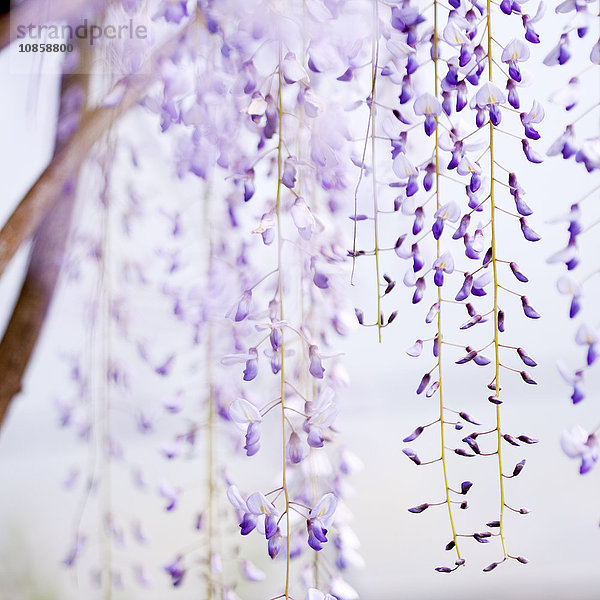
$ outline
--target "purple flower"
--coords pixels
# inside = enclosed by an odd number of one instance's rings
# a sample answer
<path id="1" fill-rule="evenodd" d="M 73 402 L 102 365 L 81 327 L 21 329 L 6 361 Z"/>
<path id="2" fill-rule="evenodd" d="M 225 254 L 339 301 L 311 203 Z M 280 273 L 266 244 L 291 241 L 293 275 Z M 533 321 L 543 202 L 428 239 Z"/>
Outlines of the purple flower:
<path id="1" fill-rule="evenodd" d="M 300 463 L 308 454 L 309 449 L 296 432 L 292 432 L 286 446 L 286 455 L 289 461 L 294 464 Z"/>
<path id="2" fill-rule="evenodd" d="M 589 325 L 584 323 L 578 329 L 575 340 L 578 345 L 587 345 L 588 349 L 587 354 L 587 362 L 588 366 L 592 365 L 595 361 L 597 357 L 596 345 L 598 342 L 598 336 L 594 328 Z"/>
<path id="3" fill-rule="evenodd" d="M 181 490 L 174 488 L 168 481 L 164 480 L 159 483 L 159 491 L 160 495 L 164 497 L 167 502 L 165 509 L 167 511 L 171 511 L 176 507 L 178 502 L 181 495 Z"/>
<path id="4" fill-rule="evenodd" d="M 436 302 L 431 307 L 425 319 L 426 323 L 431 323 L 436 317 L 440 310 L 440 304 Z"/>
<path id="5" fill-rule="evenodd" d="M 580 470 L 580 474 L 585 474 L 593 467 L 598 460 L 599 452 L 598 441 L 594 433 L 590 434 L 579 425 L 575 425 L 569 429 L 564 431 L 561 437 L 561 446 L 564 453 L 570 458 L 576 458 L 581 460 Z"/>
<path id="6" fill-rule="evenodd" d="M 322 379 L 325 371 L 322 365 L 321 358 L 318 349 L 317 345 L 310 345 L 308 350 L 310 363 L 309 366 L 309 371 L 315 378 Z"/>
<path id="7" fill-rule="evenodd" d="M 456 295 L 455 300 L 460 301 L 464 300 L 470 295 L 473 282 L 473 278 L 471 274 L 467 273 L 465 276 L 463 284 L 459 291 Z"/>
<path id="8" fill-rule="evenodd" d="M 252 563 L 248 560 L 244 559 L 241 564 L 242 572 L 245 578 L 249 581 L 255 582 L 262 581 L 266 578 L 265 573 L 259 569 Z"/>
<path id="9" fill-rule="evenodd" d="M 517 348 L 517 352 L 522 361 L 528 366 L 533 367 L 537 366 L 537 364 L 526 352 L 523 348 Z"/>
<path id="10" fill-rule="evenodd" d="M 427 136 L 429 136 L 436 130 L 436 117 L 440 115 L 442 111 L 441 105 L 438 99 L 429 93 L 425 93 L 417 98 L 414 103 L 414 110 L 416 115 L 425 116 L 424 128 Z"/>
<path id="11" fill-rule="evenodd" d="M 305 412 L 310 415 L 305 421 L 303 427 L 307 434 L 307 442 L 309 446 L 316 448 L 322 447 L 324 442 L 324 430 L 332 425 L 337 415 L 337 406 L 333 403 L 334 393 L 332 388 L 326 387 L 315 401 L 306 404 Z"/>
<path id="12" fill-rule="evenodd" d="M 522 307 L 525 315 L 532 319 L 537 319 L 541 317 L 538 312 L 530 305 L 526 296 L 521 296 Z"/>
<path id="13" fill-rule="evenodd" d="M 171 578 L 171 582 L 174 587 L 176 587 L 180 585 L 186 573 L 182 555 L 178 555 L 173 562 L 165 566 L 164 568 Z"/>
<path id="14" fill-rule="evenodd" d="M 239 525 L 240 527 L 240 533 L 244 536 L 250 533 L 256 528 L 257 520 L 256 516 L 246 512 L 243 516 L 241 521 Z"/>
<path id="15" fill-rule="evenodd" d="M 419 277 L 415 284 L 415 291 L 412 298 L 412 303 L 415 304 L 421 301 L 423 297 L 424 292 L 426 288 L 426 283 L 424 277 Z"/>
<path id="16" fill-rule="evenodd" d="M 443 285 L 444 277 L 444 273 L 451 274 L 454 270 L 454 261 L 452 256 L 449 252 L 445 252 L 435 260 L 433 264 L 433 268 L 435 272 L 434 277 L 434 283 L 439 287 Z"/>
<path id="17" fill-rule="evenodd" d="M 78 536 L 76 539 L 74 544 L 67 556 L 63 561 L 63 564 L 67 567 L 72 567 L 77 559 L 83 551 L 84 546 L 86 541 L 85 537 Z"/>
<path id="18" fill-rule="evenodd" d="M 260 448 L 260 425 L 263 421 L 259 411 L 253 404 L 242 398 L 238 398 L 232 402 L 229 408 L 229 416 L 231 420 L 242 427 L 246 427 L 246 432 L 245 437 L 246 441 L 245 448 L 247 456 L 252 456 L 257 453 Z"/>
<path id="19" fill-rule="evenodd" d="M 251 381 L 256 378 L 258 371 L 258 353 L 256 348 L 250 348 L 248 352 L 249 357 L 245 364 L 245 368 L 243 372 L 243 381 Z"/>
<path id="20" fill-rule="evenodd" d="M 282 75 L 284 80 L 287 84 L 292 84 L 299 81 L 307 85 L 309 84 L 309 77 L 306 71 L 298 61 L 293 53 L 288 52 L 285 56 L 280 66 Z"/>
<path id="21" fill-rule="evenodd" d="M 311 508 L 307 522 L 308 540 L 310 547 L 317 551 L 322 549 L 322 544 L 328 541 L 326 535 L 327 529 L 332 521 L 338 502 L 336 496 L 332 493 L 327 493 Z"/>
<path id="22" fill-rule="evenodd" d="M 423 344 L 422 340 L 417 340 L 413 346 L 412 346 L 406 351 L 409 356 L 416 357 L 420 356 L 422 352 L 423 348 Z"/>
<path id="23" fill-rule="evenodd" d="M 260 438 L 261 434 L 260 429 L 260 425 L 257 423 L 249 423 L 247 429 L 245 437 L 246 442 L 244 448 L 248 457 L 255 455 L 259 451 L 260 447 Z"/>
<path id="24" fill-rule="evenodd" d="M 431 377 L 429 373 L 426 373 L 422 378 L 416 391 L 417 394 L 421 394 L 425 389 L 428 385 Z"/>
<path id="25" fill-rule="evenodd" d="M 415 217 L 412 230 L 413 235 L 417 235 L 422 230 L 425 218 L 425 214 L 422 207 L 418 207 L 415 211 Z"/>
<path id="26" fill-rule="evenodd" d="M 509 74 L 512 79 L 517 82 L 521 82 L 521 74 L 518 66 L 518 62 L 526 61 L 530 55 L 529 48 L 523 41 L 516 39 L 514 39 L 507 44 L 503 51 L 501 58 L 502 62 L 509 64 Z"/>
<path id="27" fill-rule="evenodd" d="M 418 437 L 419 437 L 424 430 L 424 428 L 422 427 L 417 427 L 410 435 L 403 439 L 403 442 L 406 443 L 413 441 Z"/>
<path id="28" fill-rule="evenodd" d="M 468 227 L 470 223 L 470 215 L 466 213 L 461 219 L 459 226 L 452 236 L 452 240 L 453 239 L 457 240 L 461 238 L 466 234 Z"/>
<path id="29" fill-rule="evenodd" d="M 310 240 L 316 224 L 314 216 L 306 203 L 303 199 L 298 197 L 294 202 L 291 209 L 291 213 L 292 219 L 301 237 L 306 240 Z"/>
<path id="30" fill-rule="evenodd" d="M 296 168 L 293 161 L 292 157 L 288 157 L 284 163 L 284 168 L 282 176 L 281 181 L 283 185 L 290 189 L 294 188 L 296 181 Z"/>
<path id="31" fill-rule="evenodd" d="M 184 17 L 188 16 L 187 7 L 187 0 L 168 0 L 160 4 L 161 6 L 159 12 L 155 14 L 154 19 L 162 17 L 168 22 L 178 24 L 181 22 Z"/>
<path id="32" fill-rule="evenodd" d="M 278 529 L 274 535 L 268 539 L 268 551 L 269 555 L 273 560 L 277 556 L 281 548 L 282 537 Z"/>
<path id="33" fill-rule="evenodd" d="M 264 245 L 270 245 L 274 241 L 275 237 L 275 227 L 276 223 L 274 214 L 271 212 L 262 214 L 261 220 L 259 226 L 252 231 L 252 233 L 257 234 L 261 234 L 263 241 Z M 252 309 L 249 306 L 248 311 Z"/>
<path id="34" fill-rule="evenodd" d="M 452 201 L 442 206 L 435 212 L 434 217 L 436 220 L 432 228 L 433 234 L 436 240 L 440 238 L 444 227 L 444 223 L 446 220 L 453 223 L 459 219 L 460 215 L 460 210 L 456 202 Z"/>
<path id="35" fill-rule="evenodd" d="M 488 110 L 492 124 L 495 126 L 499 125 L 501 118 L 501 114 L 498 106 L 506 102 L 506 98 L 501 89 L 489 82 L 484 84 L 477 92 L 475 98 L 476 106 L 482 110 Z M 484 124 L 478 121 L 476 125 L 480 126 Z"/>
<path id="36" fill-rule="evenodd" d="M 476 421 L 468 414 L 464 412 L 460 412 L 459 415 L 462 419 L 472 424 L 476 425 L 480 425 L 480 423 Z"/>
<path id="37" fill-rule="evenodd" d="M 418 456 L 412 449 L 408 448 L 404 448 L 402 451 L 405 455 L 417 465 L 421 465 L 421 462 Z"/>
<path id="38" fill-rule="evenodd" d="M 523 151 L 528 160 L 533 163 L 540 163 L 544 161 L 543 157 L 536 151 L 532 148 L 528 140 L 522 138 L 522 143 Z"/>
<path id="39" fill-rule="evenodd" d="M 507 97 L 508 95 L 508 101 L 511 106 L 517 110 L 520 108 L 520 101 L 517 89 L 517 85 L 512 79 L 508 79 L 506 88 L 508 92 Z"/>
<path id="40" fill-rule="evenodd" d="M 524 382 L 532 385 L 536 385 L 538 383 L 530 377 L 525 371 L 521 371 L 520 374 L 520 375 Z"/>
<path id="41" fill-rule="evenodd" d="M 519 218 L 522 233 L 526 240 L 533 242 L 539 241 L 542 237 L 529 227 L 524 217 Z"/>
<path id="42" fill-rule="evenodd" d="M 526 459 L 523 459 L 515 465 L 512 476 L 515 477 L 519 475 L 523 469 L 526 463 Z"/>
<path id="43" fill-rule="evenodd" d="M 234 318 L 234 322 L 239 322 L 245 319 L 248 315 L 251 309 L 252 305 L 252 292 L 253 291 L 249 290 L 244 291 L 240 300 L 237 305 L 236 312 Z"/>

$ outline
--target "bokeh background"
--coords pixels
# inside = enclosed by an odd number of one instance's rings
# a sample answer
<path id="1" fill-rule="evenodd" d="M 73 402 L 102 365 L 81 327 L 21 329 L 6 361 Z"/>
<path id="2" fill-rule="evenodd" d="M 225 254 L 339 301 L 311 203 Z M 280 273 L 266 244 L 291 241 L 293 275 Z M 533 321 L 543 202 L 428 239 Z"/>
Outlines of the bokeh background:
<path id="1" fill-rule="evenodd" d="M 532 510 L 526 517 L 507 513 L 506 530 L 509 552 L 529 558 L 527 566 L 510 561 L 487 575 L 480 570 L 498 557 L 498 548 L 468 540 L 464 543 L 469 566 L 449 576 L 436 573 L 433 568 L 447 562 L 444 546 L 451 537 L 444 506 L 416 516 L 406 508 L 443 497 L 440 464 L 419 469 L 402 454 L 402 439 L 418 425 L 436 419 L 435 400 L 414 396 L 423 367 L 403 351 L 422 335 L 423 315 L 402 309 L 394 325 L 385 331 L 384 344 L 378 344 L 373 329 L 358 329 L 341 344 L 350 381 L 340 404 L 338 427 L 349 448 L 361 459 L 362 467 L 349 481 L 355 492 L 348 500 L 365 565 L 347 578 L 364 600 L 431 599 L 567 599 L 593 600 L 600 597 L 600 473 L 596 470 L 580 478 L 576 463 L 563 455 L 559 445 L 561 430 L 576 423 L 592 428 L 600 424 L 598 372 L 587 381 L 588 398 L 575 408 L 569 403 L 569 390 L 556 371 L 556 359 L 572 355 L 574 328 L 565 319 L 567 299 L 558 295 L 554 286 L 560 270 L 543 261 L 565 242 L 564 227 L 550 221 L 593 185 L 579 166 L 552 159 L 535 168 L 525 164 L 519 175 L 535 213 L 535 229 L 544 237 L 538 244 L 529 246 L 515 236 L 514 250 L 522 269 L 533 281 L 527 295 L 543 318 L 519 323 L 518 340 L 540 364 L 534 371 L 539 386 L 524 386 L 518 378 L 505 377 L 504 428 L 541 439 L 539 445 L 507 450 L 505 461 L 509 466 L 526 457 L 528 465 L 518 479 L 507 483 L 509 504 Z M 65 287 L 55 302 L 25 382 L 23 393 L 15 400 L 0 436 L 0 596 L 1 600 L 94 598 L 97 593 L 86 569 L 66 570 L 62 563 L 69 550 L 81 511 L 93 521 L 93 501 L 80 492 L 65 489 L 72 468 L 85 468 L 87 447 L 59 427 L 55 399 L 65 385 L 65 356 L 81 347 L 81 333 L 74 309 L 82 298 Z M 48 162 L 52 152 L 59 78 L 32 65 L 30 74 L 11 74 L 6 53 L 0 55 L 0 182 L 0 222 L 5 219 Z M 115 468 L 114 483 L 121 509 L 140 515 L 152 542 L 140 555 L 154 585 L 145 589 L 133 584 L 114 591 L 114 599 L 199 598 L 193 577 L 180 589 L 172 589 L 161 568 L 185 541 L 180 533 L 202 497 L 202 459 L 192 456 L 176 468 L 189 480 L 181 513 L 163 518 L 161 500 L 155 493 L 140 503 L 126 477 Z M 469 479 L 476 483 L 468 496 L 472 507 L 457 516 L 459 530 L 483 530 L 497 512 L 496 473 L 487 462 L 452 458 L 451 467 L 454 480 Z M 474 414 L 491 420 L 491 408 L 482 391 L 485 380 L 448 369 L 448 386 Z M 6 323 L 26 264 L 27 249 L 21 251 L 0 283 L 0 325 Z M 156 447 L 137 440 L 136 433 L 123 426 L 122 433 L 132 453 L 150 470 L 163 471 L 166 463 Z M 372 274 L 364 267 L 347 291 L 356 307 L 372 303 Z M 566 82 L 568 75 L 551 71 L 537 83 L 540 101 Z M 549 105 L 543 129 L 546 148 L 561 133 L 557 109 Z M 266 598 L 264 584 L 252 584 L 237 593 L 250 600 Z M 438 455 L 434 433 L 416 446 L 423 457 Z M 274 441 L 266 439 L 262 459 L 267 467 L 279 461 Z M 582 253 L 598 257 L 598 235 L 586 237 Z M 260 566 L 262 547 L 254 541 L 244 540 Z M 281 574 L 279 563 L 267 566 L 267 584 Z M 243 481 L 245 465 L 234 461 L 229 468 Z M 597 284 L 587 289 L 588 297 L 600 298 Z M 597 86 L 585 90 L 589 98 L 598 98 Z M 539 34 L 556 35 L 542 27 Z M 224 533 L 224 545 L 233 541 Z"/>

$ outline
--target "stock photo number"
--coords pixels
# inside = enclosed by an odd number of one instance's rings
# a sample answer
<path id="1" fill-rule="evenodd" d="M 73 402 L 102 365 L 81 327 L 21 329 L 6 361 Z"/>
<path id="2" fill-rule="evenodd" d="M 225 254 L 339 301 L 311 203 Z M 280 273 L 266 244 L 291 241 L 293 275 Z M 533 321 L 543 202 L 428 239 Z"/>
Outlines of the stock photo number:
<path id="1" fill-rule="evenodd" d="M 42 43 L 40 44 L 35 43 L 33 44 L 25 44 L 21 43 L 19 46 L 19 53 L 35 53 L 39 52 L 42 53 L 46 52 L 50 53 L 54 52 L 58 52 L 62 53 L 67 52 L 73 52 L 73 45 L 69 43 L 70 44 L 57 44 L 59 43 L 51 44 Z"/>

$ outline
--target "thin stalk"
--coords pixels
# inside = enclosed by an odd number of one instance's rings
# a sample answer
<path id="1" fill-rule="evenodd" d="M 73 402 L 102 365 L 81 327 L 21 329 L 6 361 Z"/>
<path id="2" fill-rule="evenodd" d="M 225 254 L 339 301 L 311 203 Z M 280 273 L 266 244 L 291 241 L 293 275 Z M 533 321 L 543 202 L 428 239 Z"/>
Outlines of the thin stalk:
<path id="1" fill-rule="evenodd" d="M 372 47 L 372 78 L 371 95 L 370 118 L 371 124 L 370 129 L 372 161 L 372 186 L 373 202 L 374 244 L 374 252 L 376 272 L 377 292 L 377 318 L 378 340 L 381 344 L 382 339 L 381 334 L 382 326 L 381 303 L 381 293 L 379 288 L 380 278 L 379 251 L 378 228 L 378 214 L 376 164 L 376 139 L 375 130 L 376 110 L 375 106 L 376 98 L 376 91 L 377 69 L 379 49 L 379 21 L 378 0 L 373 0 L 373 9 L 374 33 Z"/>
<path id="2" fill-rule="evenodd" d="M 207 578 L 207 600 L 212 600 L 215 587 L 212 578 L 212 558 L 214 553 L 215 533 L 215 516 L 214 507 L 215 485 L 215 451 L 214 430 L 215 426 L 214 391 L 212 367 L 213 341 L 213 329 L 212 322 L 209 322 L 205 350 L 205 359 L 207 372 L 208 394 L 206 401 L 207 405 L 207 462 L 208 486 L 207 517 L 208 550 L 207 563 L 209 574 Z M 207 193 L 204 198 L 205 224 L 205 234 L 208 241 L 208 259 L 207 274 L 209 283 L 213 272 L 214 251 L 212 233 L 210 207 L 210 193 Z"/>
<path id="3" fill-rule="evenodd" d="M 111 280 L 110 257 L 110 168 L 106 176 L 104 191 L 105 203 L 103 217 L 103 228 L 102 255 L 100 269 L 100 281 L 101 299 L 100 311 L 101 359 L 100 363 L 102 371 L 100 382 L 100 420 L 98 424 L 101 432 L 99 437 L 100 449 L 99 455 L 100 463 L 100 479 L 101 483 L 100 514 L 101 525 L 100 529 L 101 541 L 101 581 L 104 600 L 112 600 L 112 580 L 111 575 L 112 549 L 110 525 L 112 499 L 110 441 L 111 434 L 110 411 L 110 374 L 111 338 Z M 114 151 L 109 143 L 109 148 L 106 158 L 112 162 L 114 158 Z"/>
<path id="4" fill-rule="evenodd" d="M 286 569 L 284 598 L 288 600 L 290 583 L 290 519 L 289 515 L 290 505 L 287 483 L 286 430 L 285 396 L 285 333 L 283 327 L 281 331 L 282 336 L 280 348 L 280 359 L 281 363 L 280 376 L 281 420 L 282 442 L 282 488 L 285 500 L 286 534 Z M 280 320 L 284 321 L 283 288 L 282 252 L 281 211 L 281 187 L 282 165 L 282 123 L 283 119 L 282 102 L 282 75 L 280 65 L 277 70 L 278 82 L 278 135 L 277 158 L 277 177 L 276 209 L 278 242 L 277 250 L 278 268 L 278 289 L 280 316 Z M 281 47 L 279 59 L 281 65 Z"/>
<path id="5" fill-rule="evenodd" d="M 441 287 L 437 285 L 437 295 L 440 308 L 437 315 L 438 355 L 439 409 L 439 415 L 441 446 L 441 459 L 444 481 L 446 501 L 454 545 L 459 560 L 461 558 L 450 500 L 450 491 L 448 483 L 445 442 L 444 419 L 444 409 L 442 363 L 443 354 L 442 313 L 442 296 Z M 434 90 L 436 99 L 438 94 L 438 0 L 434 0 L 434 77 L 435 83 Z M 438 118 L 436 115 L 435 142 L 435 162 L 436 210 L 440 209 L 440 181 L 439 158 L 438 129 Z M 441 254 L 440 239 L 436 240 L 436 255 L 438 259 Z"/>
<path id="6" fill-rule="evenodd" d="M 495 165 L 494 156 L 494 126 L 490 119 L 489 124 L 490 179 L 491 232 L 493 280 L 493 288 L 494 340 L 495 370 L 495 396 L 500 397 L 499 372 L 500 374 L 498 317 L 499 313 L 498 302 L 498 261 L 496 255 L 497 246 L 496 225 L 495 183 L 494 170 Z M 500 405 L 496 405 L 496 417 L 497 449 L 500 495 L 500 519 L 499 536 L 502 544 L 502 548 L 505 558 L 507 555 L 504 534 L 504 512 L 505 502 L 504 481 L 502 475 L 502 445 L 501 424 Z M 491 84 L 493 77 L 492 52 L 491 7 L 491 0 L 487 0 L 487 26 L 488 48 L 488 76 Z"/>

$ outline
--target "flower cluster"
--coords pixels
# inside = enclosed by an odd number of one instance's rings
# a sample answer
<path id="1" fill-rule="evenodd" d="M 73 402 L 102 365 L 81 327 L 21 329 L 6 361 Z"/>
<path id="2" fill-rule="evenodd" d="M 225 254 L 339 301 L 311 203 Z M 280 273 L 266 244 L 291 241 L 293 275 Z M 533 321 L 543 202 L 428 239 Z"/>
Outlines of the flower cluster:
<path id="1" fill-rule="evenodd" d="M 375 249 L 350 251 L 353 258 L 374 255 L 378 288 L 378 328 L 388 325 L 398 312 L 394 310 L 386 322 L 380 308 L 381 299 L 395 289 L 395 277 L 385 274 L 380 282 L 379 254 L 389 250 L 410 265 L 401 279 L 412 292 L 413 305 L 432 298 L 424 320 L 435 327 L 433 334 L 417 340 L 406 352 L 417 358 L 430 345 L 434 364 L 422 377 L 415 392 L 439 401 L 438 419 L 416 428 L 403 442 L 411 443 L 432 426 L 439 428 L 442 448 L 440 457 L 423 461 L 411 447 L 403 451 L 417 466 L 441 462 L 444 482 L 444 500 L 420 504 L 408 510 L 417 514 L 434 505 L 447 505 L 452 539 L 445 547 L 458 553 L 454 567 L 438 567 L 439 572 L 449 572 L 466 563 L 459 550 L 459 538 L 467 534 L 483 544 L 499 536 L 504 559 L 518 558 L 507 553 L 502 521 L 505 509 L 504 480 L 521 472 L 524 462 L 519 463 L 511 476 L 502 469 L 502 445 L 535 444 L 533 436 L 505 433 L 500 422 L 501 391 L 499 380 L 501 370 L 516 372 L 527 385 L 536 383 L 527 371 L 510 366 L 507 353 L 513 352 L 528 368 L 537 365 L 522 347 L 501 342 L 506 313 L 500 306 L 516 296 L 524 316 L 535 320 L 540 316 L 525 295 L 504 283 L 504 269 L 521 284 L 529 281 L 500 243 L 498 230 L 501 219 L 516 221 L 524 240 L 536 243 L 540 238 L 526 220 L 533 214 L 515 173 L 501 165 L 494 153 L 495 136 L 516 137 L 527 160 L 536 164 L 543 160 L 534 143 L 541 137 L 537 129 L 545 114 L 537 99 L 522 113 L 519 88 L 529 77 L 521 65 L 530 58 L 529 45 L 540 42 L 533 27 L 542 14 L 526 15 L 516 3 L 501 6 L 502 13 L 520 18 L 524 26 L 524 39 L 516 38 L 501 46 L 492 36 L 492 14 L 482 6 L 456 2 L 449 11 L 444 26 L 437 2 L 433 8 L 433 35 L 427 27 L 432 17 L 407 3 L 390 11 L 390 27 L 384 30 L 385 45 L 375 44 L 367 137 L 372 139 L 369 173 L 365 163 L 367 144 L 359 162 L 361 183 L 364 174 L 372 179 L 373 215 L 354 213 L 354 223 L 371 220 L 375 223 Z M 472 484 L 467 481 L 451 487 L 448 476 L 448 450 L 461 457 L 496 456 L 501 490 L 500 518 L 490 521 L 497 532 L 464 534 L 456 532 L 454 508 L 468 508 L 465 497 Z M 462 444 L 452 448 L 447 441 L 452 429 L 460 432 L 466 424 L 479 425 L 463 407 L 451 407 L 447 399 L 452 396 L 443 374 L 447 354 L 456 346 L 465 350 L 454 359 L 455 365 L 495 366 L 487 396 L 496 414 L 496 427 L 462 437 Z M 390 212 L 411 219 L 393 245 L 379 242 L 378 219 Z M 459 336 L 448 334 L 445 315 L 455 303 L 464 305 L 467 319 L 457 327 Z M 381 209 L 376 199 L 386 191 L 376 173 L 383 171 L 390 179 L 385 187 L 394 192 L 391 211 Z M 384 139 L 392 146 L 386 166 L 376 157 L 377 140 Z M 492 340 L 484 341 L 482 323 L 493 322 Z M 381 95 L 384 84 L 391 90 L 395 84 L 397 101 Z M 516 209 L 507 206 L 498 186 L 503 185 Z M 495 82 L 499 73 L 506 76 L 506 94 Z M 363 310 L 355 310 L 360 325 L 367 325 Z M 521 136 L 502 128 L 515 122 Z M 493 296 L 492 308 L 479 297 Z M 497 55 L 508 67 L 508 73 L 493 57 Z M 465 202 L 457 201 L 462 187 Z M 432 152 L 424 156 L 423 148 L 432 147 Z M 490 435 L 493 442 L 480 446 Z M 382 122 L 374 117 L 388 113 Z M 484 352 L 492 347 L 492 358 Z"/>

